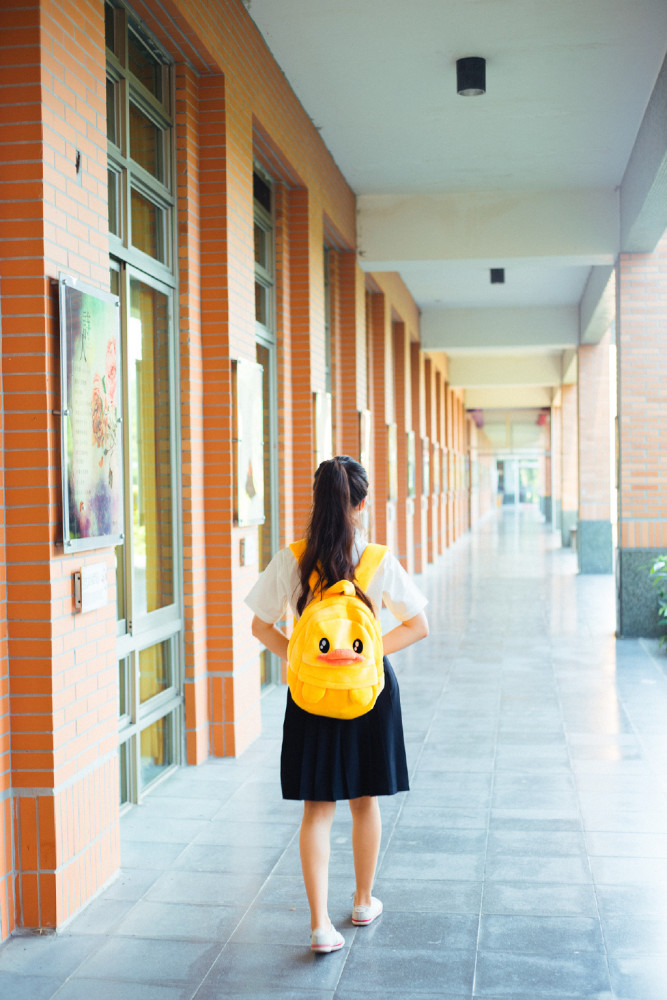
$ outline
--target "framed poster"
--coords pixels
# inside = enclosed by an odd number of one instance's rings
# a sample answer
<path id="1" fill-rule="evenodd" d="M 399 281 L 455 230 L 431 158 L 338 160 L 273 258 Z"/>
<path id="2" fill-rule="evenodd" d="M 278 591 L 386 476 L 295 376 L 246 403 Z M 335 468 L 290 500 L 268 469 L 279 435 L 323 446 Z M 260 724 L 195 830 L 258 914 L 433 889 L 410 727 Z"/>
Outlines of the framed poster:
<path id="1" fill-rule="evenodd" d="M 407 432 L 407 497 L 414 497 L 416 493 L 416 487 L 415 483 L 416 469 L 415 436 L 415 432 L 411 430 Z"/>
<path id="2" fill-rule="evenodd" d="M 264 450 L 263 427 L 263 367 L 255 362 L 243 359 L 234 362 L 234 400 L 236 440 L 236 522 L 240 527 L 264 523 Z"/>
<path id="3" fill-rule="evenodd" d="M 429 496 L 431 491 L 430 480 L 430 441 L 428 437 L 424 437 L 422 440 L 422 496 Z"/>
<path id="4" fill-rule="evenodd" d="M 62 273 L 59 277 L 59 308 L 61 351 L 61 417 L 63 544 L 66 552 L 113 545 L 122 539 L 124 523 L 121 402 L 120 313 L 119 298 Z"/>
<path id="5" fill-rule="evenodd" d="M 398 462 L 397 439 L 397 427 L 396 423 L 387 425 L 387 454 L 388 476 L 388 501 L 396 501 L 398 496 Z"/>
<path id="6" fill-rule="evenodd" d="M 332 394 L 325 392 L 314 392 L 314 401 L 315 451 L 315 469 L 319 468 L 320 462 L 333 458 L 332 400 Z"/>

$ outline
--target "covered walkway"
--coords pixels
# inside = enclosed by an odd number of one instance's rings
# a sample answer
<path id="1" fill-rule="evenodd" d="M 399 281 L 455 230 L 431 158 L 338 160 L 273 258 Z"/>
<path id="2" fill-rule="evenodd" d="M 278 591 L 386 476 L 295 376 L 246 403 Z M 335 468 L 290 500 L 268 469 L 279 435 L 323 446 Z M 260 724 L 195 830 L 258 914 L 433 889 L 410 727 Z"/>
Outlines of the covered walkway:
<path id="1" fill-rule="evenodd" d="M 313 957 L 308 950 L 308 916 L 298 859 L 299 806 L 279 800 L 278 761 L 284 689 L 275 688 L 263 700 L 263 735 L 244 755 L 178 771 L 124 818 L 121 876 L 56 937 L 14 937 L 0 949 L 1 995 L 29 1000 L 219 1000 L 359 1000 L 375 996 L 541 1000 L 665 1000 L 667 996 L 667 661 L 654 644 L 638 640 L 614 641 L 613 577 L 576 575 L 576 558 L 531 510 L 489 516 L 420 577 L 430 597 L 431 638 L 396 658 L 410 753 L 412 792 L 384 804 L 384 842 L 376 887 L 386 912 L 372 929 L 354 929 L 349 921 L 352 865 L 348 811 L 341 806 L 334 826 L 330 914 L 347 939 L 340 954 Z"/>

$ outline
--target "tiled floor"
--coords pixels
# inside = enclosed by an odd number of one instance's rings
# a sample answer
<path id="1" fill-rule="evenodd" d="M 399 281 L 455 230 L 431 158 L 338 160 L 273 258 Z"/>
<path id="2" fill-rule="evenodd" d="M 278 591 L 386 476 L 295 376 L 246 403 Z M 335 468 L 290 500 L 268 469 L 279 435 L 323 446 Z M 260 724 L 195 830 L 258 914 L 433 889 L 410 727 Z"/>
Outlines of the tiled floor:
<path id="1" fill-rule="evenodd" d="M 349 920 L 352 890 L 350 828 L 346 805 L 340 805 L 333 833 L 330 913 L 347 940 L 342 952 L 319 957 L 310 954 L 308 915 L 298 860 L 299 805 L 279 799 L 278 760 L 284 691 L 276 690 L 264 699 L 264 736 L 239 761 L 215 761 L 174 775 L 123 821 L 123 871 L 118 880 L 62 933 L 50 938 L 15 937 L 0 949 L 0 996 L 27 1000 L 370 1000 L 375 997 L 512 1000 L 667 1000 L 667 660 L 652 643 L 613 640 L 613 578 L 576 576 L 575 558 L 534 515 L 504 512 L 458 543 L 420 578 L 430 598 L 431 638 L 393 659 L 401 686 L 413 791 L 383 803 L 384 837 L 376 891 L 385 904 L 385 914 L 373 927 L 354 929 Z"/>

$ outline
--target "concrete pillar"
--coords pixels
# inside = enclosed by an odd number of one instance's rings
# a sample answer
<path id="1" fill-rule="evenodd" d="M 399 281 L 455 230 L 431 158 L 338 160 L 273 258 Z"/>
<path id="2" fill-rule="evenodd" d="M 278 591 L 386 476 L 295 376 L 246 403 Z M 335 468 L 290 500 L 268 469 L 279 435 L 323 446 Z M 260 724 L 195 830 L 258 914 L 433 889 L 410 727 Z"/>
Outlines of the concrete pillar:
<path id="1" fill-rule="evenodd" d="M 568 548 L 571 544 L 571 529 L 576 528 L 578 520 L 578 430 L 577 385 L 563 385 L 561 391 L 562 404 L 561 409 L 561 496 L 562 500 L 561 521 L 561 531 L 562 545 Z"/>
<path id="2" fill-rule="evenodd" d="M 618 484 L 619 492 L 619 547 L 617 569 L 618 604 L 617 634 L 626 637 L 639 636 L 654 637 L 665 633 L 659 622 L 656 590 L 650 585 L 647 567 L 655 556 L 667 550 L 667 353 L 665 349 L 667 334 L 667 236 L 665 236 L 651 254 L 622 254 L 619 259 L 617 289 L 618 420 L 619 424 Z"/>
<path id="3" fill-rule="evenodd" d="M 612 431 L 610 385 L 610 336 L 609 331 L 598 344 L 580 346 L 578 354 L 578 374 L 579 382 L 578 405 L 579 445 L 579 516 L 577 538 L 579 569 L 582 573 L 613 573 L 613 542 L 611 516 L 611 439 Z"/>

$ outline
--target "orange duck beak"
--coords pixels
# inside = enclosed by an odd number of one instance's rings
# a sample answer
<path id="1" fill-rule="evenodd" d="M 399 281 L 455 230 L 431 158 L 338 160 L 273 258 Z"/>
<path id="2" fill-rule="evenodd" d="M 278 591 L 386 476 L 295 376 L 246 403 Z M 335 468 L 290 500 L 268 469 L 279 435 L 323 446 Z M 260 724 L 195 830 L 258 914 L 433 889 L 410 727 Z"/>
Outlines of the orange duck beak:
<path id="1" fill-rule="evenodd" d="M 354 663 L 363 662 L 363 656 L 350 649 L 333 649 L 326 653 L 322 653 L 318 654 L 317 659 L 333 666 L 339 666 L 350 665 Z"/>

